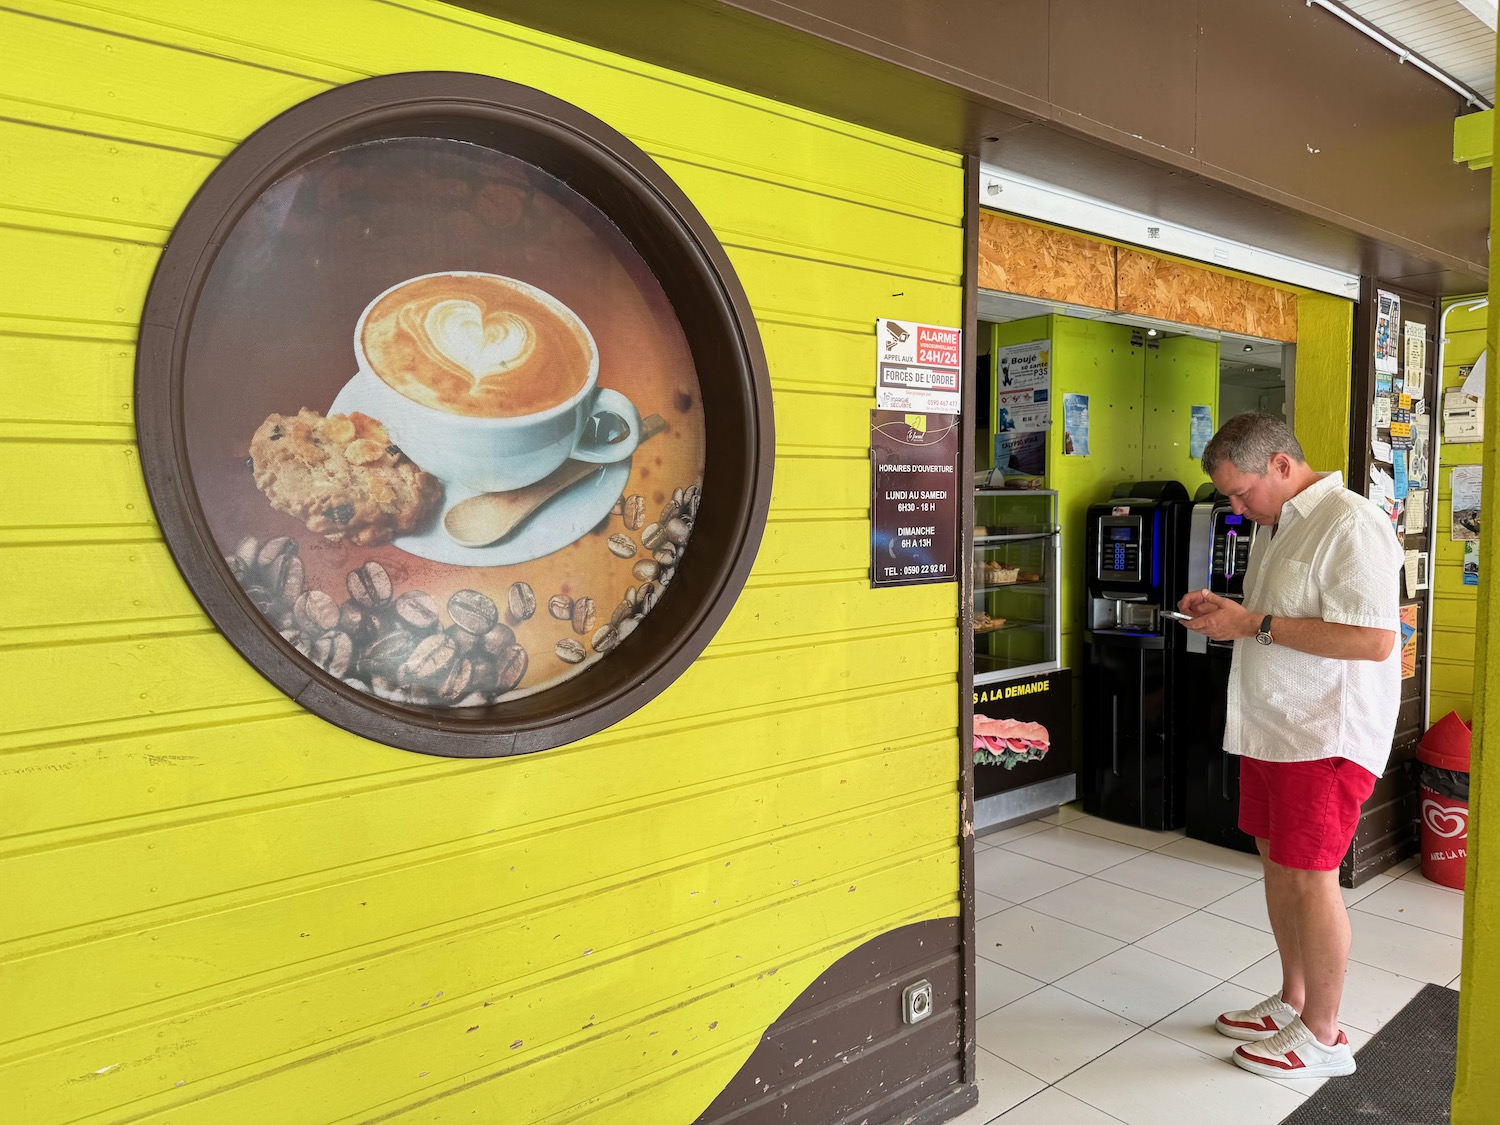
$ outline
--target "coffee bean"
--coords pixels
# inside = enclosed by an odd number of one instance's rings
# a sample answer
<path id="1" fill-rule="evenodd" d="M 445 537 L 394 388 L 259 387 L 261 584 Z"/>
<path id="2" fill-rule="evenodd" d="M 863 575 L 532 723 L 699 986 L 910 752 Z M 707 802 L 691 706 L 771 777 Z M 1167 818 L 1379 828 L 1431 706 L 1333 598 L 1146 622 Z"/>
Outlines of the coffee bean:
<path id="1" fill-rule="evenodd" d="M 293 612 L 297 625 L 308 638 L 317 638 L 337 626 L 340 618 L 339 607 L 328 594 L 319 590 L 307 590 L 294 601 Z"/>
<path id="2" fill-rule="evenodd" d="M 617 627 L 622 621 L 631 616 L 634 612 L 634 608 L 628 600 L 621 602 L 611 614 L 610 623 L 610 627 Z"/>
<path id="3" fill-rule="evenodd" d="M 480 639 L 480 646 L 490 657 L 498 657 L 508 650 L 515 642 L 515 635 L 512 629 L 501 622 Z"/>
<path id="4" fill-rule="evenodd" d="M 453 643 L 457 655 L 466 656 L 479 645 L 480 638 L 459 624 L 455 623 L 446 629 L 445 633 Z"/>
<path id="5" fill-rule="evenodd" d="M 439 608 L 435 600 L 423 591 L 407 591 L 397 598 L 394 609 L 395 615 L 402 626 L 419 635 L 430 633 L 439 628 L 441 620 Z"/>
<path id="6" fill-rule="evenodd" d="M 572 616 L 572 627 L 575 632 L 581 635 L 586 635 L 595 629 L 596 611 L 593 598 L 584 597 L 574 600 Z"/>
<path id="7" fill-rule="evenodd" d="M 649 551 L 654 551 L 667 541 L 665 530 L 661 523 L 652 523 L 645 528 L 641 534 L 641 544 Z"/>
<path id="8" fill-rule="evenodd" d="M 671 519 L 675 518 L 680 514 L 681 506 L 679 502 L 675 500 L 669 500 L 663 507 L 659 519 L 659 523 L 665 526 Z"/>
<path id="9" fill-rule="evenodd" d="M 658 577 L 658 583 L 663 590 L 671 583 L 675 573 L 675 568 L 667 567 L 662 570 Z"/>
<path id="10" fill-rule="evenodd" d="M 346 578 L 346 587 L 350 595 L 361 607 L 372 608 L 386 604 L 391 598 L 393 591 L 393 585 L 388 573 L 380 563 L 372 560 L 348 574 Z"/>
<path id="11" fill-rule="evenodd" d="M 595 651 L 602 655 L 608 653 L 617 645 L 619 637 L 618 630 L 612 625 L 607 625 L 596 632 L 592 639 L 592 645 Z"/>
<path id="12" fill-rule="evenodd" d="M 493 692 L 498 685 L 500 679 L 495 661 L 485 656 L 477 655 L 470 658 L 470 677 L 469 686 L 472 691 L 485 692 Z"/>
<path id="13" fill-rule="evenodd" d="M 260 612 L 264 615 L 270 615 L 276 600 L 273 594 L 264 587 L 257 584 L 251 584 L 244 588 L 245 594 Z"/>
<path id="14" fill-rule="evenodd" d="M 671 499 L 672 501 L 680 506 L 684 500 L 685 494 L 683 489 L 679 487 L 674 489 Z"/>
<path id="15" fill-rule="evenodd" d="M 528 656 L 526 650 L 519 645 L 513 645 L 503 653 L 497 662 L 498 675 L 497 694 L 505 694 L 516 688 L 524 677 L 528 667 Z"/>
<path id="16" fill-rule="evenodd" d="M 278 630 L 296 630 L 297 627 L 291 609 L 280 606 L 275 606 L 272 611 L 273 622 Z"/>
<path id="17" fill-rule="evenodd" d="M 265 581 L 269 587 L 282 601 L 294 603 L 305 590 L 305 566 L 300 557 L 294 554 L 284 554 L 275 558 L 264 570 Z"/>
<path id="18" fill-rule="evenodd" d="M 359 669 L 374 684 L 380 679 L 392 680 L 397 671 L 416 646 L 416 638 L 402 630 L 394 630 L 381 636 L 367 646 L 359 660 Z"/>
<path id="19" fill-rule="evenodd" d="M 679 555 L 679 550 L 675 544 L 669 541 L 664 543 L 654 551 L 653 557 L 661 568 L 671 568 L 676 565 Z"/>
<path id="20" fill-rule="evenodd" d="M 499 622 L 499 611 L 492 599 L 477 590 L 465 589 L 455 592 L 450 598 L 447 605 L 450 618 L 454 623 L 475 636 L 483 636 Z"/>
<path id="21" fill-rule="evenodd" d="M 530 619 L 534 615 L 536 607 L 535 595 L 531 586 L 524 582 L 516 582 L 509 588 L 507 603 L 509 618 L 514 625 Z"/>
<path id="22" fill-rule="evenodd" d="M 686 543 L 691 536 L 692 524 L 690 520 L 677 516 L 665 524 L 666 533 L 669 539 L 680 547 Z"/>
<path id="23" fill-rule="evenodd" d="M 369 619 L 363 609 L 351 599 L 343 603 L 340 609 L 339 629 L 347 633 L 354 638 L 358 638 L 364 635 Z"/>
<path id="24" fill-rule="evenodd" d="M 645 523 L 645 499 L 639 495 L 632 495 L 625 498 L 623 502 L 622 515 L 626 528 L 633 531 L 639 531 Z"/>
<path id="25" fill-rule="evenodd" d="M 298 550 L 296 541 L 287 537 L 278 537 L 270 540 L 261 547 L 256 557 L 257 565 L 263 568 L 267 567 L 277 558 L 285 554 L 296 554 Z"/>
<path id="26" fill-rule="evenodd" d="M 639 593 L 637 587 L 632 586 L 627 589 L 624 596 L 624 600 L 633 610 L 638 606 L 639 600 Z"/>
<path id="27" fill-rule="evenodd" d="M 237 582 L 243 586 L 250 571 L 250 567 L 240 558 L 231 554 L 224 557 L 226 564 Z"/>
<path id="28" fill-rule="evenodd" d="M 354 658 L 354 646 L 351 636 L 339 630 L 334 630 L 318 638 L 312 647 L 311 656 L 314 661 L 332 675 L 341 679 L 348 673 Z"/>
<path id="29" fill-rule="evenodd" d="M 471 682 L 472 666 L 470 660 L 460 657 L 452 661 L 436 688 L 439 698 L 448 703 L 453 703 L 468 692 Z"/>
<path id="30" fill-rule="evenodd" d="M 691 517 L 696 518 L 699 509 L 701 498 L 701 491 L 700 487 L 695 485 L 688 489 L 685 495 L 685 506 L 686 510 Z"/>
<path id="31" fill-rule="evenodd" d="M 636 544 L 628 535 L 617 533 L 608 537 L 607 546 L 611 553 L 621 558 L 630 558 L 636 554 Z"/>
<path id="32" fill-rule="evenodd" d="M 435 633 L 420 639 L 397 671 L 397 680 L 408 684 L 434 683 L 442 678 L 455 659 L 456 654 L 453 643 L 444 633 Z"/>
<path id="33" fill-rule="evenodd" d="M 565 595 L 559 593 L 551 597 L 548 602 L 549 615 L 558 620 L 571 620 L 573 605 L 573 600 Z"/>
<path id="34" fill-rule="evenodd" d="M 583 644 L 579 641 L 570 637 L 557 642 L 553 650 L 558 658 L 567 663 L 574 664 L 582 662 L 587 654 Z"/>
<path id="35" fill-rule="evenodd" d="M 659 587 L 655 584 L 649 583 L 641 588 L 638 606 L 639 612 L 643 615 L 655 608 L 659 597 Z"/>
<path id="36" fill-rule="evenodd" d="M 247 571 L 257 565 L 257 561 L 260 545 L 258 540 L 253 537 L 244 537 L 236 543 L 232 553 L 234 558 L 238 559 Z"/>
<path id="37" fill-rule="evenodd" d="M 641 581 L 646 582 L 655 578 L 660 566 L 652 559 L 641 559 L 635 563 L 632 569 L 633 576 Z"/>

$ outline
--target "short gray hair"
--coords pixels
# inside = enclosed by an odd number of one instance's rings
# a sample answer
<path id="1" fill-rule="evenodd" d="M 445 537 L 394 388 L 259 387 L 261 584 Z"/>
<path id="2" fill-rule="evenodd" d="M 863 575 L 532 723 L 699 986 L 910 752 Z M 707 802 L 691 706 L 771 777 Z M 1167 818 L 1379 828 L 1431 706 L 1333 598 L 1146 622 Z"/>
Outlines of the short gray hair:
<path id="1" fill-rule="evenodd" d="M 1229 461 L 1239 472 L 1264 476 L 1272 458 L 1279 453 L 1285 453 L 1296 462 L 1306 463 L 1303 448 L 1282 418 L 1264 413 L 1248 412 L 1234 416 L 1224 423 L 1205 448 L 1202 458 L 1202 470 L 1211 477 L 1223 462 Z"/>

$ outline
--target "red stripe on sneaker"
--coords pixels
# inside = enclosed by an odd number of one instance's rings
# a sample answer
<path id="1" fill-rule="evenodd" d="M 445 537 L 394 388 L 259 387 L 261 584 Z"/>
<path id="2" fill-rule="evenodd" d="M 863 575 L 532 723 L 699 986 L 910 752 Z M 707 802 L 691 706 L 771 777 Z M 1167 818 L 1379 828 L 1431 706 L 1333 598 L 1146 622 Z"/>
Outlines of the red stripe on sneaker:
<path id="1" fill-rule="evenodd" d="M 1287 1070 L 1303 1069 L 1304 1065 L 1294 1052 L 1287 1052 L 1285 1058 L 1289 1061 L 1252 1054 L 1243 1047 L 1237 1047 L 1235 1053 L 1257 1065 Z"/>
<path id="2" fill-rule="evenodd" d="M 1259 1031 L 1263 1030 L 1274 1032 L 1280 1030 L 1271 1017 L 1265 1017 L 1259 1022 L 1242 1021 L 1230 1020 L 1221 1016 L 1219 1022 L 1229 1026 Z"/>

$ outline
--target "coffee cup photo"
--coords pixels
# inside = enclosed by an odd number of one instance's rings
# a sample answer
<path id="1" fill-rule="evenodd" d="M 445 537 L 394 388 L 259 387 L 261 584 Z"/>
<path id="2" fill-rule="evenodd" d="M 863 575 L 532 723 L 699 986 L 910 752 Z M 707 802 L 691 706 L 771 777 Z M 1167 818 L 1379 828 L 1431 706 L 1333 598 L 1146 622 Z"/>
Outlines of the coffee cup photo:
<path id="1" fill-rule="evenodd" d="M 392 286 L 371 301 L 359 318 L 353 337 L 358 370 L 348 389 L 356 407 L 382 422 L 398 446 L 421 468 L 447 483 L 475 492 L 508 492 L 546 478 L 570 459 L 604 465 L 628 459 L 641 437 L 641 420 L 635 405 L 620 392 L 598 385 L 600 362 L 596 341 L 580 317 L 550 293 L 515 278 L 481 272 L 444 272 L 415 276 Z"/>

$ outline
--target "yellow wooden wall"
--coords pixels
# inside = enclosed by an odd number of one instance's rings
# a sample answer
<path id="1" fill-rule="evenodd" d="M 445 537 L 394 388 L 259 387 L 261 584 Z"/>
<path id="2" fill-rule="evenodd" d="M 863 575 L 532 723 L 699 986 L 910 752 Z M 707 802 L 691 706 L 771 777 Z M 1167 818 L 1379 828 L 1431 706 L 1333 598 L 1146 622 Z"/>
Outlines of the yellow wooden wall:
<path id="1" fill-rule="evenodd" d="M 1458 465 L 1480 465 L 1484 446 L 1479 443 L 1447 444 L 1440 445 L 1440 467 L 1437 474 L 1435 511 L 1429 515 L 1434 527 L 1433 590 L 1433 628 L 1430 673 L 1430 719 L 1435 722 L 1453 710 L 1466 720 L 1472 719 L 1477 587 L 1462 584 L 1463 543 L 1451 540 L 1451 469 Z M 1453 388 L 1463 385 L 1459 366 L 1473 364 L 1484 349 L 1487 311 L 1459 308 L 1448 314 L 1442 374 L 1444 387 Z M 1428 394 L 1429 408 L 1441 412 L 1441 397 L 1434 392 Z M 1463 298 L 1457 304 L 1471 303 L 1474 298 Z"/>
<path id="2" fill-rule="evenodd" d="M 766 1027 L 828 964 L 869 937 L 909 921 L 959 913 L 956 586 L 868 590 L 868 429 L 876 316 L 960 323 L 963 184 L 958 158 L 424 0 L 333 0 L 203 4 L 180 0 L 36 0 L 0 12 L 0 477 L 5 481 L 0 556 L 9 591 L 0 623 L 0 902 L 0 1118 L 17 1122 L 307 1122 L 340 1120 L 671 1123 L 691 1121 L 733 1074 Z M 131 409 L 134 329 L 160 248 L 195 189 L 233 145 L 272 115 L 322 90 L 375 73 L 466 69 L 536 86 L 591 111 L 641 144 L 689 194 L 726 245 L 760 322 L 775 392 L 777 466 L 771 519 L 750 581 L 718 639 L 679 682 L 635 716 L 585 743 L 510 761 L 436 760 L 362 741 L 298 710 L 230 649 L 197 607 L 165 551 L 141 481 Z"/>

